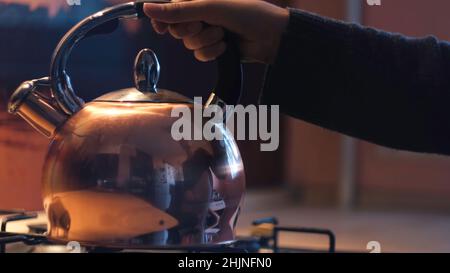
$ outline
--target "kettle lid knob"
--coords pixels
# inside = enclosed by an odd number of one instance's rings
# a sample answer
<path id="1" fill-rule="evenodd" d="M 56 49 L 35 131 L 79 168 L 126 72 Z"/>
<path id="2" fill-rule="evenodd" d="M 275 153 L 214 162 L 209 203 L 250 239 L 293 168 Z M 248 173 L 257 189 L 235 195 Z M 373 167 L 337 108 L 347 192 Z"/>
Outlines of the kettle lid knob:
<path id="1" fill-rule="evenodd" d="M 160 71 L 160 67 L 158 59 L 155 53 L 150 49 L 142 49 L 138 54 L 135 60 L 134 67 L 134 80 L 136 89 L 137 89 L 143 93 L 149 93 L 147 92 L 157 93 L 157 83 L 159 79 Z"/>

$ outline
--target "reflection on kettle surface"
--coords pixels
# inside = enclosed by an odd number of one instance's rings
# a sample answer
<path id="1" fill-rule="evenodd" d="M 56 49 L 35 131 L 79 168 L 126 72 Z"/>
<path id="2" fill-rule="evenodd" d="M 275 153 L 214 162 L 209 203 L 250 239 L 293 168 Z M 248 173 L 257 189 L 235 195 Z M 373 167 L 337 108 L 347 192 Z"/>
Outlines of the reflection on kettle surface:
<path id="1" fill-rule="evenodd" d="M 224 141 L 183 140 L 175 142 L 171 135 L 171 127 L 175 119 L 170 114 L 174 107 L 187 107 L 182 103 L 130 103 L 95 101 L 88 104 L 64 124 L 51 143 L 44 168 L 44 204 L 49 220 L 49 237 L 58 240 L 102 244 L 110 246 L 189 245 L 224 242 L 234 239 L 233 231 L 245 185 L 242 162 L 234 140 L 228 131 L 224 133 Z"/>

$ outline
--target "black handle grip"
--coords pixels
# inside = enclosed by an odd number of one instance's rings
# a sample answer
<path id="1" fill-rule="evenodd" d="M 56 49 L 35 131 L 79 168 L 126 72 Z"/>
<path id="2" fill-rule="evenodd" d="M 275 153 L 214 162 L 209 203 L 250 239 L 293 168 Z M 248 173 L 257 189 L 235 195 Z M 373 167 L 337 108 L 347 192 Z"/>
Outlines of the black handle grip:
<path id="1" fill-rule="evenodd" d="M 239 49 L 235 41 L 233 35 L 229 32 L 225 32 L 225 41 L 227 45 L 226 51 L 217 59 L 218 77 L 215 89 L 214 90 L 215 94 L 224 101 L 227 105 L 235 105 L 239 104 L 242 94 L 242 88 L 243 90 L 242 82 L 243 74 L 242 69 L 242 65 L 240 61 L 240 54 Z"/>

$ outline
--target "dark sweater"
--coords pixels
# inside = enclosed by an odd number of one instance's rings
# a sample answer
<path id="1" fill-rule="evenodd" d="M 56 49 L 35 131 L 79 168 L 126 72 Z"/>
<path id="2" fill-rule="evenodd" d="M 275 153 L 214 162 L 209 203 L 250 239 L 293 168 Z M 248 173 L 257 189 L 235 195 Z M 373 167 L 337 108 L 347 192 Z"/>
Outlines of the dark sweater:
<path id="1" fill-rule="evenodd" d="M 352 136 L 392 148 L 431 153 L 450 154 L 450 44 L 431 37 L 415 39 L 329 19 L 297 10 L 291 10 L 289 24 L 282 38 L 277 58 L 273 66 L 269 67 L 263 92 L 263 103 L 268 104 L 278 104 L 282 112 L 311 123 Z"/>

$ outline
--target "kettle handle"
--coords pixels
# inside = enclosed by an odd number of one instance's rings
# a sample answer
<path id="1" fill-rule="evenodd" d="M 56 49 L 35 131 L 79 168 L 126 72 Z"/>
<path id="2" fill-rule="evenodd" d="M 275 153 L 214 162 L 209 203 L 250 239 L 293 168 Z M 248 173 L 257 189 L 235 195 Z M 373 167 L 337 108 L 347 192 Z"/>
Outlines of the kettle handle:
<path id="1" fill-rule="evenodd" d="M 122 4 L 107 8 L 92 15 L 81 21 L 65 34 L 58 44 L 53 54 L 50 70 L 50 77 L 51 91 L 59 106 L 66 114 L 70 115 L 76 112 L 82 108 L 85 103 L 75 93 L 66 69 L 69 57 L 75 45 L 88 36 L 102 33 L 102 27 L 115 26 L 120 19 L 140 18 L 145 16 L 143 9 L 144 3 L 167 3 L 171 1 L 159 0 L 138 0 L 138 1 Z M 207 104 L 211 104 L 211 101 L 219 99 L 221 103 L 234 105 L 239 103 L 242 91 L 242 68 L 239 51 L 237 46 L 230 37 L 230 33 L 226 33 L 225 38 L 227 45 L 226 51 L 217 59 L 218 75 L 218 79 L 216 85 L 211 94 Z"/>

